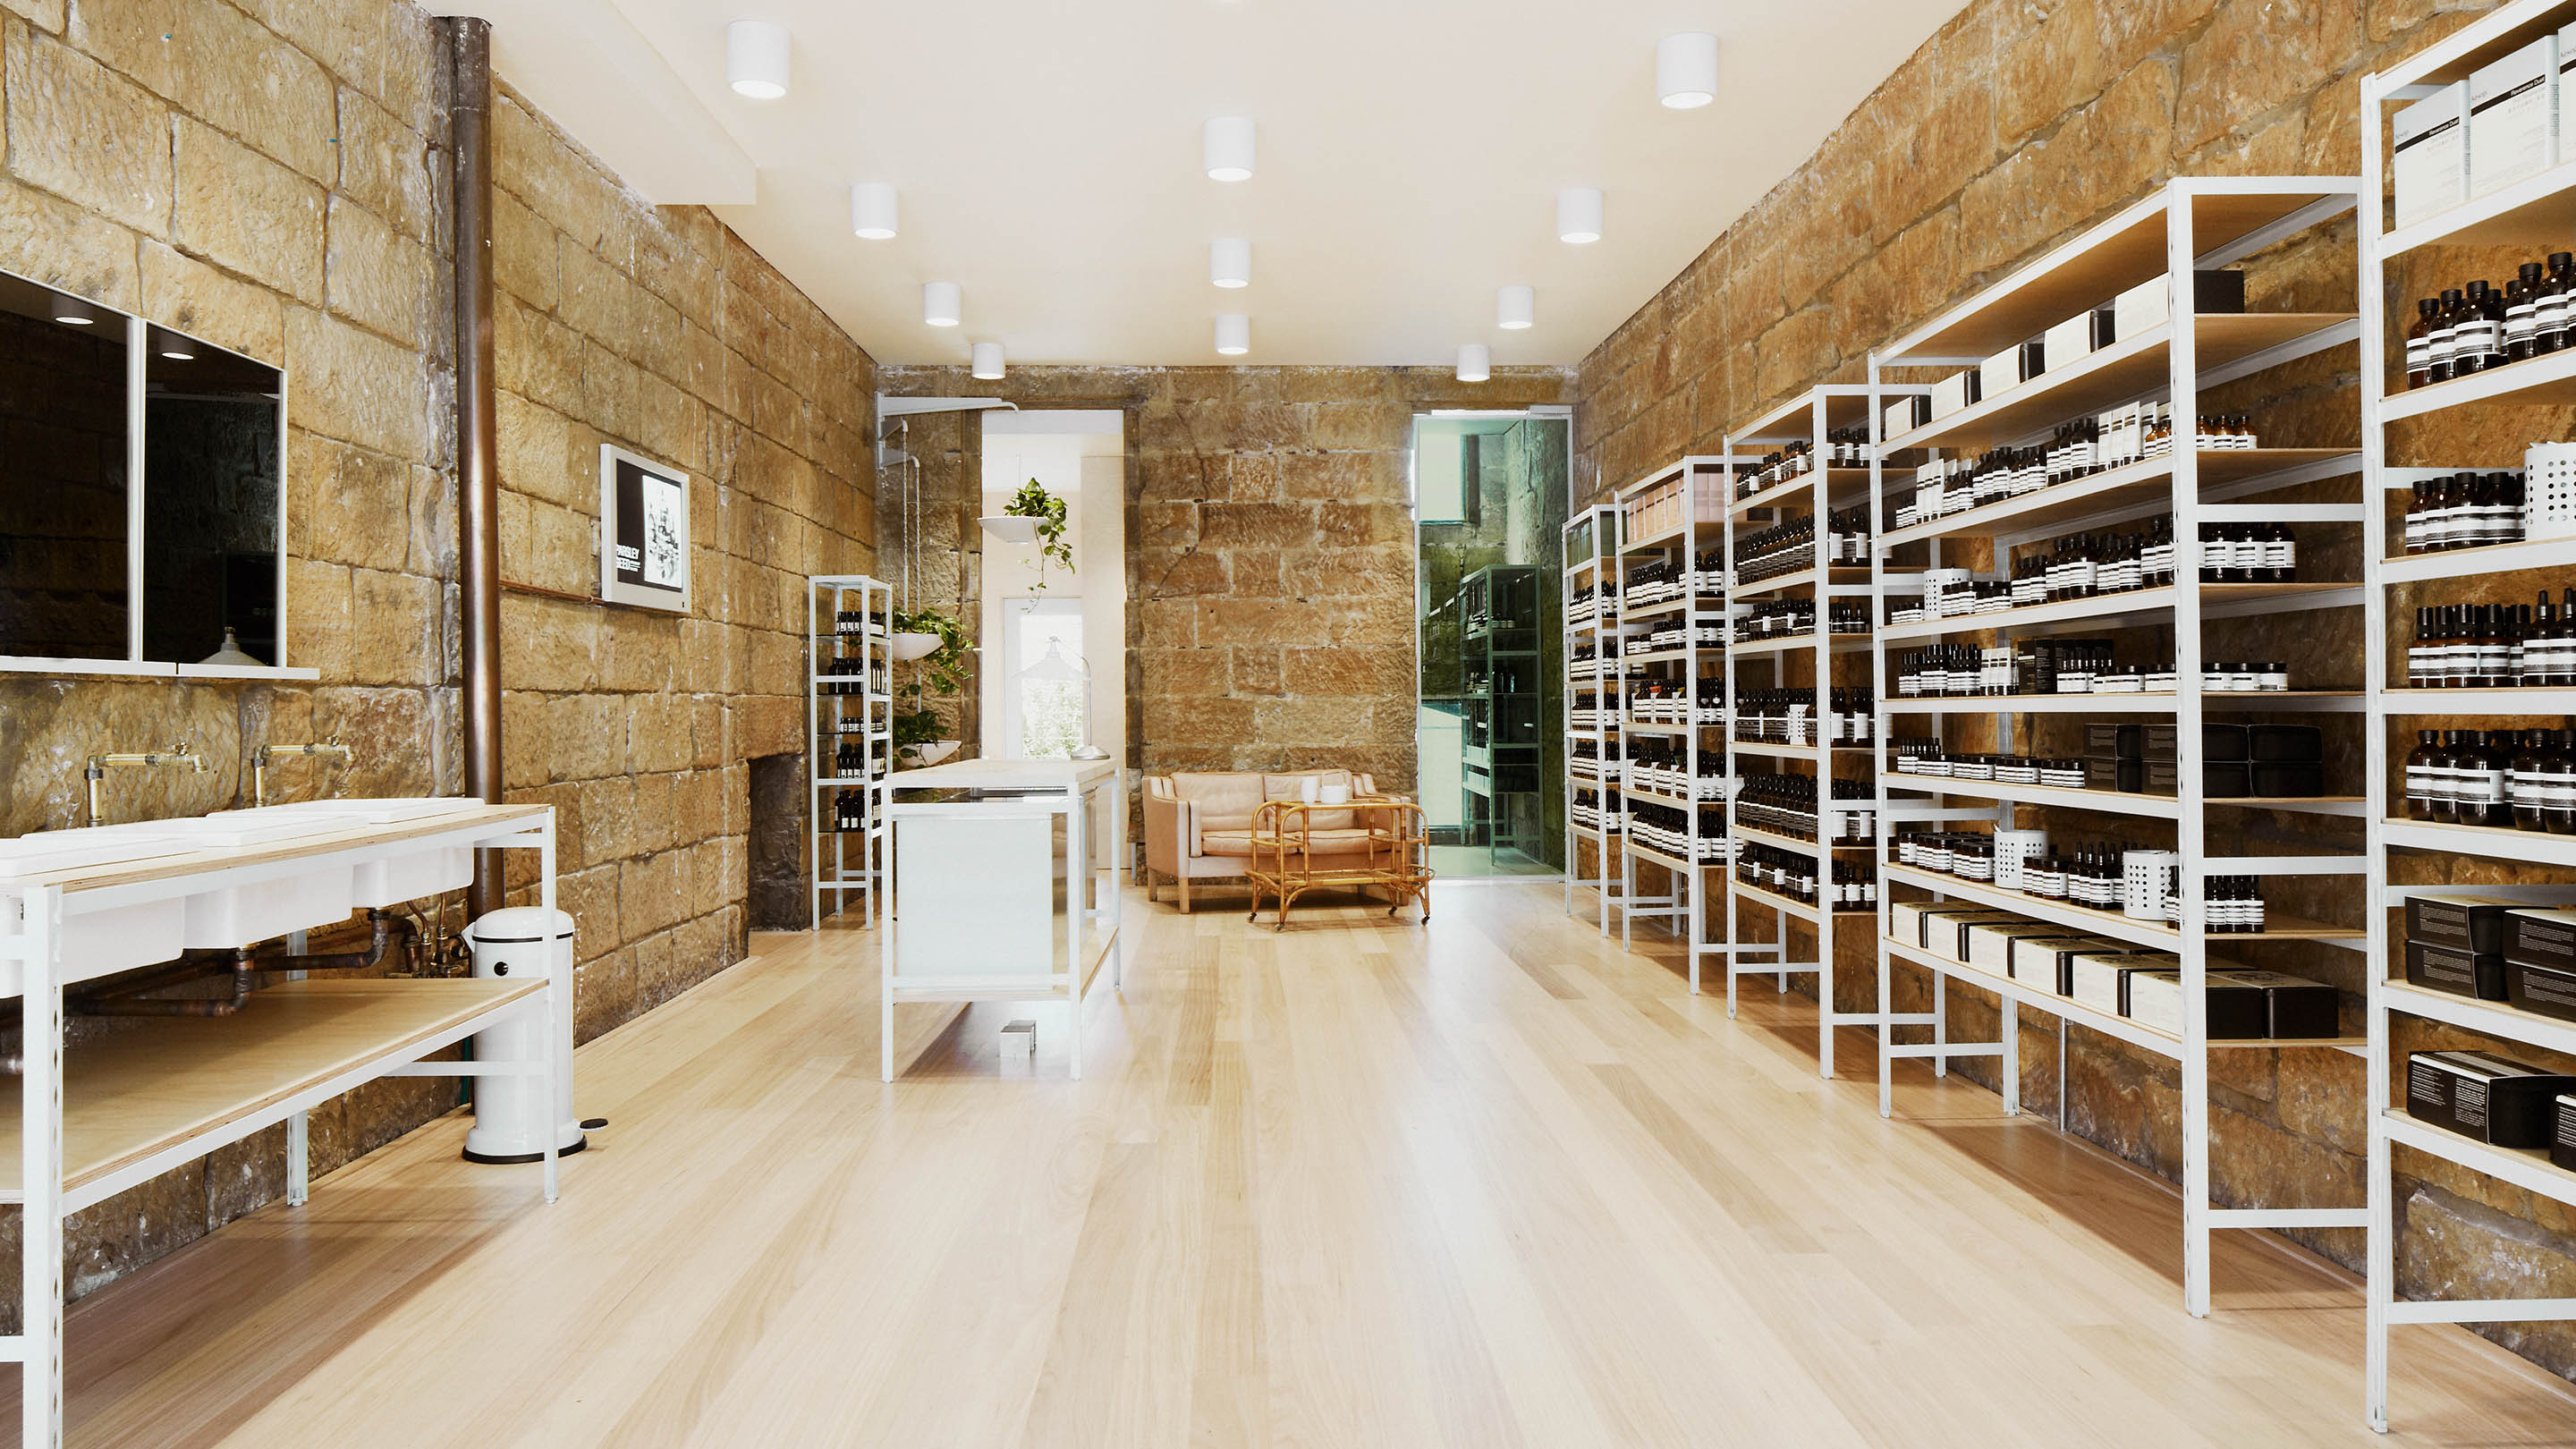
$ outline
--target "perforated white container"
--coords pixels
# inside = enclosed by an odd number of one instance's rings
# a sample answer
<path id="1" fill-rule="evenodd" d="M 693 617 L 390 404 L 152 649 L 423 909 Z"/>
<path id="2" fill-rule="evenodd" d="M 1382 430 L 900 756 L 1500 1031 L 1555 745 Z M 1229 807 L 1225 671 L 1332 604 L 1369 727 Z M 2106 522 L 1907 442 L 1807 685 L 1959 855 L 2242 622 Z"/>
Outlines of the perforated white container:
<path id="1" fill-rule="evenodd" d="M 2136 920 L 2159 921 L 2164 920 L 2164 899 L 2177 883 L 2179 857 L 2175 852 L 2156 850 L 2132 850 L 2123 852 L 2122 910 L 2125 917 Z"/>
<path id="2" fill-rule="evenodd" d="M 1994 832 L 1994 883 L 2001 888 L 2022 889 L 2024 864 L 2047 854 L 2048 832 L 2037 829 L 1999 829 Z"/>
<path id="3" fill-rule="evenodd" d="M 2525 538 L 2546 539 L 2576 536 L 2576 443 L 2541 443 L 2527 449 L 2525 467 Z"/>

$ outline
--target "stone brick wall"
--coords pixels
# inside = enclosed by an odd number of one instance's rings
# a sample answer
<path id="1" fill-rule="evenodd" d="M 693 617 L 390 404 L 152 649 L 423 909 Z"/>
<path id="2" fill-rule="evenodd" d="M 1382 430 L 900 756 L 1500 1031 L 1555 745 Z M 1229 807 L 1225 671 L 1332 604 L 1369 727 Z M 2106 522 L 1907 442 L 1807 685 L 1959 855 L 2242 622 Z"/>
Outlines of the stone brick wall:
<path id="1" fill-rule="evenodd" d="M 1797 170 L 1598 347 L 1579 370 L 1577 478 L 1613 488 L 1684 452 L 1716 452 L 1728 426 L 1821 381 L 1865 381 L 1866 353 L 2175 175 L 2358 174 L 2357 80 L 2494 7 L 2493 0 L 1977 0 L 1914 55 Z M 2238 1205 L 2359 1205 L 2364 1187 L 2361 1061 L 2335 1052 L 2217 1053 L 2212 1070 L 2214 1197 Z M 2531 1297 L 2576 1285 L 2576 1214 L 2532 1196 L 2401 1151 L 2399 1207 L 2408 1228 L 2399 1287 L 2440 1284 L 2450 1296 Z M 2065 1108 L 2070 1129 L 2170 1178 L 2179 1178 L 2179 1081 L 2173 1065 L 2078 1030 L 2070 1035 Z M 2356 380 L 2348 352 L 2267 376 L 2231 405 L 2253 412 L 2268 441 L 2297 446 L 2353 445 L 2358 436 Z M 2567 411 L 2535 409 L 2474 435 L 2454 420 L 2394 436 L 2392 463 L 2512 467 L 2525 440 L 2568 436 Z M 2350 227 L 2266 259 L 2254 305 L 2348 307 L 2355 282 Z M 2231 625 L 2251 658 L 2357 658 L 2349 614 Z M 2437 285 L 2510 273 L 2511 256 L 2427 252 L 2387 289 L 2393 316 Z M 2058 1110 L 2055 1025 L 2024 1014 L 2023 1101 L 2041 1115 Z M 2363 965 L 2350 952 L 2272 947 L 2264 961 L 2338 983 L 2357 1026 Z M 2559 1325 L 2498 1325 L 2491 1335 L 2563 1374 L 2576 1374 L 2576 1334 Z M 1998 1014 L 1978 992 L 1950 992 L 1953 1040 L 1993 1039 Z M 1838 993 L 1849 1010 L 1875 999 L 1870 952 L 1843 950 Z M 2308 823 L 2275 815 L 2248 824 L 2252 852 L 2288 849 Z M 2313 917 L 2338 914 L 2312 882 L 2274 881 L 2275 903 Z M 2360 1234 L 2336 1231 L 2292 1234 L 2328 1257 L 2358 1267 Z M 2460 882 L 2543 874 L 2425 858 L 2421 868 Z M 1917 973 L 1899 968 L 1899 1009 L 1923 1009 L 1929 998 Z M 2464 1043 L 2459 1033 L 2401 1031 L 2398 1051 Z M 2528 598 L 2535 583 L 2505 577 L 2475 598 Z M 2052 819 L 2086 837 L 2118 832 L 2116 821 Z M 1960 1074 L 1992 1085 L 1992 1063 L 1968 1062 Z M 2329 720 L 2339 753 L 2359 735 Z"/>
<path id="2" fill-rule="evenodd" d="M 77 822 L 85 754 L 194 739 L 210 772 L 119 776 L 109 788 L 116 819 L 190 814 L 247 803 L 249 749 L 339 734 L 357 752 L 350 768 L 284 764 L 282 786 L 388 796 L 461 789 L 446 64 L 433 20 L 402 0 L 0 0 L 0 266 L 288 369 L 289 662 L 319 668 L 315 685 L 173 684 L 6 676 L 0 690 L 0 836 Z M 505 599 L 505 771 L 511 796 L 559 806 L 565 904 L 581 918 L 577 1022 L 584 1038 L 630 1018 L 743 954 L 748 757 L 802 750 L 802 573 L 872 564 L 872 480 L 865 467 L 874 368 L 867 355 L 706 211 L 648 206 L 506 89 L 495 114 L 505 578 L 539 589 L 591 594 L 596 445 L 609 440 L 674 463 L 698 479 L 692 527 L 698 606 L 684 621 L 517 591 Z M 279 1195 L 283 1140 L 271 1132 L 100 1205 L 74 1221 L 72 1281 L 82 1293 Z M 327 1171 L 454 1106 L 452 1082 L 382 1082 L 312 1114 L 315 1171 Z"/>
<path id="3" fill-rule="evenodd" d="M 1437 407 L 1507 407 L 1568 401 L 1573 379 L 1553 369 L 1499 369 L 1488 384 L 1460 384 L 1444 369 L 1305 367 L 1014 367 L 1003 383 L 976 382 L 957 367 L 885 367 L 879 381 L 887 394 L 1005 397 L 1025 408 L 1120 408 L 1128 414 L 1128 732 L 1132 770 L 1286 769 L 1338 763 L 1372 773 L 1385 788 L 1412 790 L 1414 779 L 1414 543 L 1406 471 L 1413 415 Z M 883 542 L 890 559 L 900 541 L 890 504 Z"/>

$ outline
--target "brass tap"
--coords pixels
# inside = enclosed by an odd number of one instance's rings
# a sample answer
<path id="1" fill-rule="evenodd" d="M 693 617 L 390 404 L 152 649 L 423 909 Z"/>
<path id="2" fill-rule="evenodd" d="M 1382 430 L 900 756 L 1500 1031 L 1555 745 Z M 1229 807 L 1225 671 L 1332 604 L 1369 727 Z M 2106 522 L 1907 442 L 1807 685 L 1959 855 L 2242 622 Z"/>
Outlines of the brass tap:
<path id="1" fill-rule="evenodd" d="M 87 811 L 86 825 L 103 824 L 102 785 L 109 768 L 184 768 L 193 773 L 204 773 L 209 768 L 204 760 L 184 738 L 165 751 L 95 753 L 87 758 L 84 771 Z"/>
<path id="2" fill-rule="evenodd" d="M 335 758 L 345 768 L 353 762 L 353 752 L 335 734 L 322 742 L 293 745 L 263 744 L 253 751 L 254 807 L 264 807 L 267 803 L 267 774 L 271 760 L 278 757 Z"/>

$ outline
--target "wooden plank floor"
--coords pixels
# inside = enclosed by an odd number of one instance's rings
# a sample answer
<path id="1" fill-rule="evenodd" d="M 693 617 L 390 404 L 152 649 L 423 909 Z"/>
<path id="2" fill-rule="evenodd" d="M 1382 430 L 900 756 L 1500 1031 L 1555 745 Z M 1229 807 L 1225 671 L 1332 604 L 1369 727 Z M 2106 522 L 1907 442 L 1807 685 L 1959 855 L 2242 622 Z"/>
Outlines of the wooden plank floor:
<path id="1" fill-rule="evenodd" d="M 877 1082 L 873 937 L 852 932 L 758 938 L 757 959 L 581 1051 L 581 1110 L 615 1119 L 545 1209 L 532 1170 L 460 1164 L 461 1121 L 438 1122 L 318 1184 L 306 1209 L 270 1208 L 80 1303 L 71 1316 L 73 1442 L 101 1446 L 1118 1446 L 2019 1446 L 2360 1445 L 2360 1299 L 2350 1281 L 2251 1234 L 2221 1236 L 2215 1317 L 2195 1323 L 2178 1308 L 2179 1199 L 2036 1121 L 2002 1122 L 1992 1095 L 1904 1068 L 1899 1121 L 1880 1121 L 1855 1037 L 1850 1081 L 1815 1078 L 1810 1010 L 1754 989 L 1742 1020 L 1562 915 L 1554 884 L 1443 885 L 1428 929 L 1355 907 L 1308 912 L 1283 936 L 1220 907 L 1188 918 L 1130 896 L 1127 991 L 1092 1003 L 1089 1080 L 1064 1081 L 1062 1008 L 1042 1006 L 1035 1069 L 996 1056 L 1000 1006 L 911 1022 L 918 1062 L 891 1088 Z M 2576 1404 L 2562 1384 L 2457 1329 L 2400 1330 L 2392 1444 L 2503 1446 L 2576 1442 Z"/>

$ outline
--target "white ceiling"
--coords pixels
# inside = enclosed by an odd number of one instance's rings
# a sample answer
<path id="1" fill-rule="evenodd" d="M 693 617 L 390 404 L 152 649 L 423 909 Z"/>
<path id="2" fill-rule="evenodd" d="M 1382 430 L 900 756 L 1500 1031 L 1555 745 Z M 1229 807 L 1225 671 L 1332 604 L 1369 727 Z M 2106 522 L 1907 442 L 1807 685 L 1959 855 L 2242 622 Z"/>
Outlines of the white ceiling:
<path id="1" fill-rule="evenodd" d="M 1211 364 L 1214 315 L 1251 314 L 1254 364 L 1443 364 L 1463 342 L 1488 341 L 1499 364 L 1575 363 L 1795 165 L 1954 11 L 1961 0 L 760 0 L 450 0 L 442 7 L 491 16 L 500 72 L 655 202 L 706 202 L 884 363 L 962 363 L 972 340 L 1001 340 L 1013 362 Z M 743 17 L 785 22 L 797 47 L 790 96 L 770 103 L 736 97 L 724 84 L 724 24 Z M 1722 99 L 1698 111 L 1667 111 L 1653 97 L 1653 42 L 1681 28 L 1720 35 Z M 1198 164 L 1202 121 L 1247 113 L 1260 123 L 1259 173 L 1243 185 L 1208 181 Z M 854 180 L 888 180 L 901 188 L 901 237 L 880 243 L 851 236 L 846 188 Z M 1553 193 L 1576 184 L 1606 192 L 1606 239 L 1572 247 L 1554 239 Z M 1224 292 L 1207 283 L 1207 241 L 1231 234 L 1254 240 L 1254 285 Z M 919 284 L 936 278 L 964 286 L 965 326 L 935 330 L 920 323 Z M 1535 284 L 1539 325 L 1516 333 L 1492 327 L 1496 286 Z"/>

